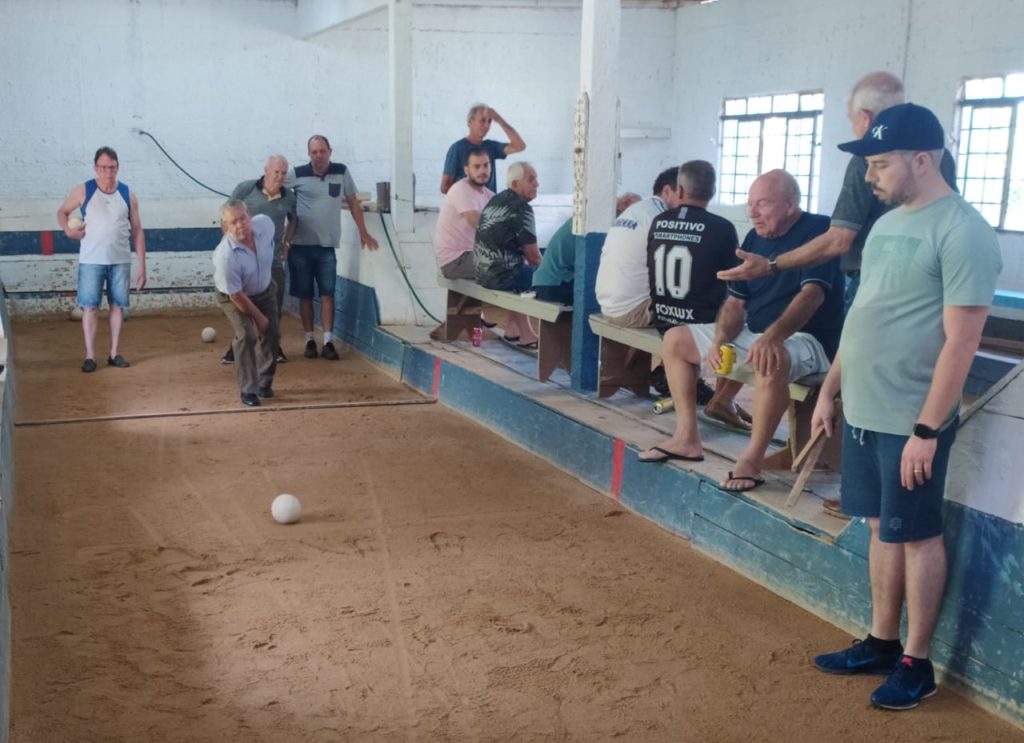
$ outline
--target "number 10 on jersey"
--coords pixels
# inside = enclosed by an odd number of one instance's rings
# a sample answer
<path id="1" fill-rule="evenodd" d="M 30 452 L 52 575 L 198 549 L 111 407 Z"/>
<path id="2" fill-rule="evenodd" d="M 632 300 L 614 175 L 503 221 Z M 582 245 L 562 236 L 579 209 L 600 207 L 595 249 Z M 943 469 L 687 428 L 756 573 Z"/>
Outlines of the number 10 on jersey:
<path id="1" fill-rule="evenodd" d="M 668 296 L 678 300 L 685 298 L 690 290 L 693 257 L 688 247 L 676 245 L 670 247 L 661 243 L 654 252 L 654 273 L 656 294 L 660 296 Z"/>

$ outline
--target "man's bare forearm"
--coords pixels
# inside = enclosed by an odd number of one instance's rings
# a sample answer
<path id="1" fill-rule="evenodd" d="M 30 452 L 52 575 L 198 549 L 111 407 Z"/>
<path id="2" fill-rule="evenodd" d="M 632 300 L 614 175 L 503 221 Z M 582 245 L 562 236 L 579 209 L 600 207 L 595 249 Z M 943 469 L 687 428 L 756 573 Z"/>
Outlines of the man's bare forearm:
<path id="1" fill-rule="evenodd" d="M 778 270 L 792 270 L 820 264 L 835 257 L 846 254 L 850 249 L 858 233 L 850 228 L 832 226 L 825 232 L 796 249 L 782 254 L 777 257 L 776 263 Z"/>

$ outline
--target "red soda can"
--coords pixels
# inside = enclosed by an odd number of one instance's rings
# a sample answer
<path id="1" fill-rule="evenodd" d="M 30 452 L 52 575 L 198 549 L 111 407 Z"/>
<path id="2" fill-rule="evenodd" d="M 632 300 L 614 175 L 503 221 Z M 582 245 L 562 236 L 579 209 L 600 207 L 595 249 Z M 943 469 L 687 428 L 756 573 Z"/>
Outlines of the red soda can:
<path id="1" fill-rule="evenodd" d="M 478 326 L 473 328 L 472 335 L 472 345 L 476 347 L 481 346 L 483 338 L 483 328 Z"/>

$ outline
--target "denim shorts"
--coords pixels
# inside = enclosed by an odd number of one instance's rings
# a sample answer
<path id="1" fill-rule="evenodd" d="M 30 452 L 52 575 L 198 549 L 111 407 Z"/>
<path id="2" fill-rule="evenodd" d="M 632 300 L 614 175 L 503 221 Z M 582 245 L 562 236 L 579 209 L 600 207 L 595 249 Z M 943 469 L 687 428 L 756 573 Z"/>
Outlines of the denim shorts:
<path id="1" fill-rule="evenodd" d="M 337 273 L 337 260 L 334 248 L 312 245 L 292 245 L 288 254 L 288 263 L 290 282 L 289 294 L 293 297 L 301 299 L 310 299 L 316 296 L 333 298 Z M 314 282 L 319 293 L 314 296 Z"/>
<path id="2" fill-rule="evenodd" d="M 106 286 L 107 305 L 125 308 L 129 306 L 130 293 L 129 289 L 131 269 L 131 263 L 107 264 L 93 264 L 79 263 L 77 302 L 80 307 L 90 309 L 99 308 L 103 294 L 104 283 Z"/>
<path id="3" fill-rule="evenodd" d="M 843 423 L 843 469 L 841 483 L 841 508 L 845 515 L 879 519 L 879 537 L 882 542 L 897 543 L 920 541 L 940 535 L 943 530 L 942 508 L 950 451 L 956 436 L 956 422 L 940 433 L 932 466 L 932 477 L 910 491 L 903 487 L 900 480 L 900 466 L 903 449 L 910 437 L 864 430 Z"/>

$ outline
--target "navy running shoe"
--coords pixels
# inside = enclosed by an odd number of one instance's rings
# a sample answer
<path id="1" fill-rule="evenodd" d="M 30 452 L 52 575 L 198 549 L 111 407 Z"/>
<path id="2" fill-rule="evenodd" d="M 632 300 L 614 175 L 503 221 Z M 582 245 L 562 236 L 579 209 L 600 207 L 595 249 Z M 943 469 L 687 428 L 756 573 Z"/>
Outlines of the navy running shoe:
<path id="1" fill-rule="evenodd" d="M 841 651 L 819 655 L 814 658 L 814 664 L 819 670 L 829 673 L 845 675 L 854 674 L 889 674 L 893 672 L 902 655 L 902 645 L 897 652 L 887 653 L 881 652 L 867 641 L 855 640 L 849 648 Z"/>
<path id="2" fill-rule="evenodd" d="M 934 680 L 934 669 L 930 660 L 913 658 L 903 655 L 886 681 L 874 691 L 870 698 L 871 704 L 878 708 L 901 711 L 917 707 L 921 700 L 935 695 L 938 690 Z"/>

